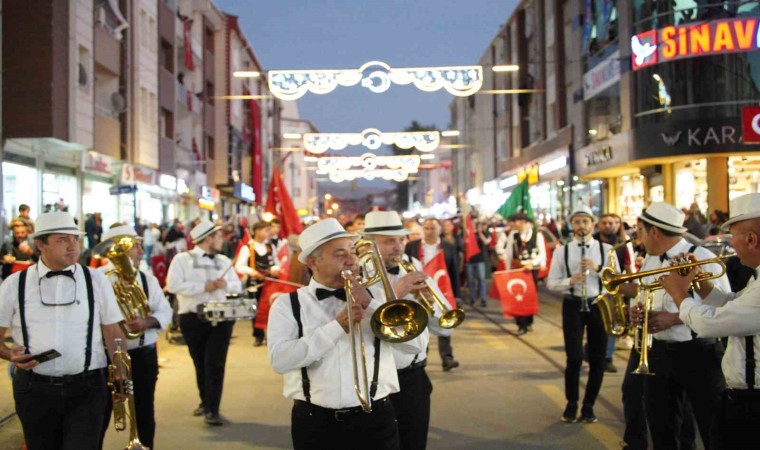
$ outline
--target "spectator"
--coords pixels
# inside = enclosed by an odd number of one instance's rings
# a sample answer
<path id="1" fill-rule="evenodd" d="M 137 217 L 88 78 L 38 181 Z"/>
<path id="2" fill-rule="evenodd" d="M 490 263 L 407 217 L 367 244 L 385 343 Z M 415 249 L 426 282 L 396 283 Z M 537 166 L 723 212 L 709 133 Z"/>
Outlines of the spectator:
<path id="1" fill-rule="evenodd" d="M 467 277 L 467 281 L 469 293 L 469 304 L 474 305 L 477 297 L 480 301 L 480 307 L 486 307 L 486 286 L 485 267 L 486 261 L 490 261 L 487 247 L 490 242 L 490 234 L 484 221 L 476 221 L 476 217 L 472 217 L 476 230 L 475 235 L 477 244 L 479 249 L 479 253 L 470 257 L 466 263 Z"/>
<path id="2" fill-rule="evenodd" d="M 2 261 L 2 278 L 6 279 L 14 272 L 13 267 L 14 263 L 19 262 L 37 262 L 37 257 L 34 253 L 34 247 L 26 225 L 23 221 L 15 220 L 11 223 L 13 239 L 4 243 L 0 249 L 0 258 Z"/>
<path id="3" fill-rule="evenodd" d="M 34 233 L 34 223 L 30 217 L 30 207 L 25 204 L 21 204 L 18 209 L 19 215 L 14 218 L 12 222 L 16 221 L 20 221 L 24 223 L 28 230 L 29 234 Z"/>
<path id="4" fill-rule="evenodd" d="M 145 229 L 143 237 L 143 243 L 145 250 L 145 258 L 149 266 L 150 264 L 150 259 L 152 255 L 155 244 L 159 241 L 160 237 L 160 232 L 156 223 L 150 223 L 148 227 Z"/>
<path id="5" fill-rule="evenodd" d="M 95 211 L 85 223 L 85 232 L 87 236 L 88 242 L 88 248 L 93 249 L 100 241 L 101 236 L 103 232 L 101 216 L 101 213 Z"/>

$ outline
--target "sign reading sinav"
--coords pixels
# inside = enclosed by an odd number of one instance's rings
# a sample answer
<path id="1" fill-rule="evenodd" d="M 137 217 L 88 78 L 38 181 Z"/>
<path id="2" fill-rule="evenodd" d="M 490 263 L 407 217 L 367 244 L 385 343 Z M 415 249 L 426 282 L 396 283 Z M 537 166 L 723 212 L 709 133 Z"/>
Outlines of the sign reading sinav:
<path id="1" fill-rule="evenodd" d="M 760 50 L 760 34 L 758 30 L 760 23 L 760 18 L 742 18 L 728 19 L 666 27 L 641 33 L 631 38 L 632 62 L 632 70 L 638 70 L 645 67 L 675 60 L 709 55 L 755 51 Z"/>

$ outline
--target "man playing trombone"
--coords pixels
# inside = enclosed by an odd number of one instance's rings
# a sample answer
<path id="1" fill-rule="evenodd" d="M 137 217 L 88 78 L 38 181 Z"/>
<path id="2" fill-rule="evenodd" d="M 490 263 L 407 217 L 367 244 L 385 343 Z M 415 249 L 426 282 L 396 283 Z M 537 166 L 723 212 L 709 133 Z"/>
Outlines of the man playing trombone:
<path id="1" fill-rule="evenodd" d="M 727 348 L 722 360 L 722 371 L 727 388 L 723 393 L 716 415 L 710 448 L 721 449 L 745 448 L 760 419 L 760 369 L 757 363 L 760 344 L 760 282 L 755 278 L 738 294 L 732 293 L 720 282 L 701 281 L 694 295 L 688 294 L 692 281 L 704 268 L 698 265 L 686 276 L 672 273 L 661 278 L 662 285 L 680 309 L 679 318 L 703 338 L 729 336 Z M 739 197 L 731 202 L 732 217 L 723 225 L 729 227 L 732 237 L 732 244 L 742 264 L 760 271 L 760 194 L 754 193 Z M 690 377 L 697 373 L 690 373 L 683 376 Z M 693 255 L 699 261 L 700 255 Z"/>
<path id="2" fill-rule="evenodd" d="M 645 407 L 654 449 L 678 447 L 680 423 L 690 420 L 682 415 L 684 397 L 690 402 L 703 443 L 709 449 L 709 431 L 715 410 L 719 403 L 724 384 L 719 362 L 723 352 L 721 344 L 714 338 L 699 337 L 686 325 L 679 318 L 677 305 L 669 294 L 660 289 L 653 292 L 654 297 L 648 316 L 648 331 L 654 335 L 647 362 L 642 360 L 654 376 L 647 376 L 645 383 Z M 686 229 L 680 225 L 684 220 L 684 214 L 674 206 L 661 202 L 653 202 L 638 219 L 636 230 L 637 239 L 646 250 L 647 256 L 637 276 L 641 284 L 648 285 L 656 281 L 659 276 L 642 274 L 649 271 L 671 266 L 671 260 L 683 253 L 694 253 L 698 259 L 708 259 L 715 256 L 707 249 L 689 244 L 682 236 Z M 620 286 L 620 293 L 635 298 L 638 288 L 634 282 Z M 726 291 L 730 290 L 728 278 L 724 275 L 715 280 L 715 284 Z M 639 323 L 643 315 L 638 308 L 632 308 L 631 315 L 632 322 Z M 704 269 L 718 274 L 721 268 L 716 264 L 710 264 Z M 649 342 L 641 342 L 642 347 Z"/>
<path id="3" fill-rule="evenodd" d="M 308 266 L 314 275 L 308 285 L 291 294 L 279 296 L 271 308 L 268 326 L 268 345 L 271 367 L 284 376 L 284 396 L 294 400 L 291 420 L 293 445 L 294 449 L 399 449 L 399 439 L 395 413 L 389 395 L 400 390 L 392 348 L 414 355 L 423 352 L 422 339 L 416 338 L 403 343 L 390 344 L 375 337 L 370 328 L 369 317 L 385 302 L 385 298 L 372 298 L 355 277 L 359 269 L 354 244 L 358 236 L 346 232 L 336 219 L 326 219 L 307 228 L 300 236 L 299 243 L 302 251 L 298 259 Z M 362 369 L 358 369 L 351 349 L 355 344 L 366 351 L 367 359 L 361 358 Z M 370 392 L 361 393 L 358 387 L 363 381 L 366 387 L 370 375 L 372 380 Z M 352 287 L 350 297 L 344 288 L 347 284 Z M 349 333 L 352 328 L 361 332 Z"/>
<path id="4" fill-rule="evenodd" d="M 428 328 L 420 336 L 420 343 L 424 349 L 418 354 L 405 353 L 394 347 L 393 354 L 398 372 L 400 392 L 390 395 L 397 416 L 400 440 L 402 450 L 422 450 L 426 449 L 430 415 L 430 397 L 433 387 L 425 370 L 429 337 Z M 398 214 L 394 211 L 372 211 L 366 215 L 364 234 L 365 238 L 373 240 L 377 245 L 388 273 L 388 278 L 398 298 L 414 299 L 414 293 L 426 287 L 426 280 L 430 279 L 423 271 L 421 263 L 416 259 L 404 254 L 404 241 L 409 231 L 404 229 Z M 435 334 L 441 336 L 450 336 L 453 330 L 440 327 L 437 320 L 430 320 L 427 327 Z M 397 258 L 401 258 L 414 264 L 415 271 L 404 272 L 400 267 Z M 379 287 L 371 289 L 374 295 L 383 291 Z M 443 294 L 436 288 L 436 295 L 443 299 Z M 440 309 L 436 309 L 437 315 L 440 316 Z"/>

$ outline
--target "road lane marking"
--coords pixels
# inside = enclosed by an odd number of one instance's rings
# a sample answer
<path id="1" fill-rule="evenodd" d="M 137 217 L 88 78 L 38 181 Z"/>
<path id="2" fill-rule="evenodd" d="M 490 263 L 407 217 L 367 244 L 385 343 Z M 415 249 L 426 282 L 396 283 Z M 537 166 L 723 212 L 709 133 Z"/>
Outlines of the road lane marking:
<path id="1" fill-rule="evenodd" d="M 617 448 L 622 440 L 620 436 L 611 428 L 603 423 L 598 422 L 591 424 L 576 424 L 579 426 L 583 426 L 585 431 L 592 435 L 598 441 L 607 448 Z M 564 393 L 558 386 L 543 384 L 538 386 L 538 389 L 547 397 L 553 401 L 558 407 L 558 416 L 560 411 L 564 411 L 566 404 Z"/>
<path id="2" fill-rule="evenodd" d="M 494 332 L 493 327 L 487 327 L 483 321 L 475 320 L 469 322 L 469 327 L 478 331 L 478 336 L 487 342 L 490 347 L 500 350 L 507 350 L 509 347 L 503 334 Z"/>

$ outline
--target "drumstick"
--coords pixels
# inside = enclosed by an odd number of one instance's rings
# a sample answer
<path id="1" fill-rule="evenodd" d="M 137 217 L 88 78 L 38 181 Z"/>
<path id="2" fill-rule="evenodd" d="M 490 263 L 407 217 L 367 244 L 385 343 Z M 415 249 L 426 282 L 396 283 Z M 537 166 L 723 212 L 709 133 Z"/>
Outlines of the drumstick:
<path id="1" fill-rule="evenodd" d="M 234 264 L 234 263 L 235 262 L 231 263 L 229 267 L 223 272 L 219 278 L 224 278 L 225 276 L 229 271 L 229 270 L 233 268 Z"/>
<path id="2" fill-rule="evenodd" d="M 262 279 L 266 280 L 280 283 L 299 288 L 304 287 L 306 286 L 299 283 L 292 282 L 284 280 L 281 280 L 277 278 L 269 277 L 265 277 Z"/>

